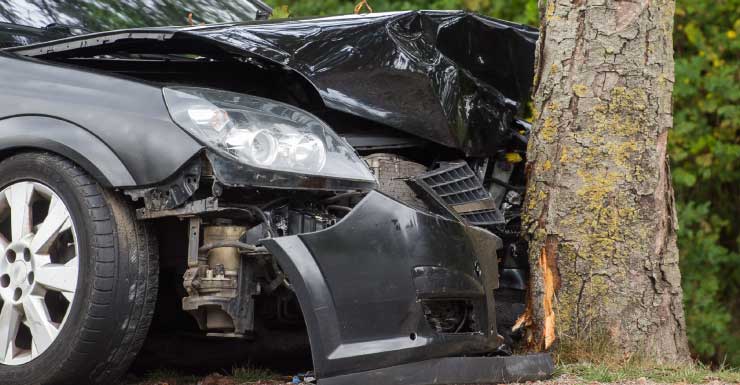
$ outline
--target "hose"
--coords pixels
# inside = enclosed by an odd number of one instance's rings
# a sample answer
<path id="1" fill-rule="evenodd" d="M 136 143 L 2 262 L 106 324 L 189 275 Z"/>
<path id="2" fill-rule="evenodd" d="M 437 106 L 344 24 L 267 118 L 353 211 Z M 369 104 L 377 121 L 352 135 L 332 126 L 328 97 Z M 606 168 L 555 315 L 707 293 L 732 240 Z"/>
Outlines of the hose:
<path id="1" fill-rule="evenodd" d="M 237 241 L 215 241 L 204 245 L 199 248 L 199 254 L 205 254 L 209 251 L 216 248 L 229 247 L 238 248 L 236 249 L 245 250 L 249 253 L 258 253 L 267 251 L 265 248 Z"/>

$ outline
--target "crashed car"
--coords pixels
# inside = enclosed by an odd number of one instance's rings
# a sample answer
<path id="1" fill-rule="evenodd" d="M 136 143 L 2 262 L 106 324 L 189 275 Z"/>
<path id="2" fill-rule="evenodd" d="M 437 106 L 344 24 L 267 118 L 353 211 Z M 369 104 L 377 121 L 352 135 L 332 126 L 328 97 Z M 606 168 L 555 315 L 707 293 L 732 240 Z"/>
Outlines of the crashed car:
<path id="1" fill-rule="evenodd" d="M 111 383 L 124 374 L 143 345 L 153 319 L 168 329 L 186 329 L 208 340 L 229 340 L 245 347 L 264 337 L 303 330 L 307 336 L 318 384 L 478 384 L 541 379 L 553 373 L 548 355 L 511 355 L 512 325 L 523 309 L 527 277 L 526 245 L 519 237 L 528 123 L 519 119 L 531 88 L 536 30 L 465 12 L 420 11 L 267 21 L 272 9 L 257 0 L 194 2 L 190 17 L 154 2 L 85 2 L 0 0 L 0 384 Z M 140 19 L 158 26 L 143 28 Z"/>

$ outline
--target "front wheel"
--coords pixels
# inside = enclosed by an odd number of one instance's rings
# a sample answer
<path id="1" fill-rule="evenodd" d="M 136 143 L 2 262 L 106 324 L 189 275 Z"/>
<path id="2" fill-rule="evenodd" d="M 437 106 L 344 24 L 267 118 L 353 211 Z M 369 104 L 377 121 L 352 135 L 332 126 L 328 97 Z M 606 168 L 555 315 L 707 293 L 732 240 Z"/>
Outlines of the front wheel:
<path id="1" fill-rule="evenodd" d="M 156 297 L 158 265 L 155 241 L 142 223 L 137 222 L 131 209 L 122 198 L 106 190 L 76 165 L 58 156 L 45 153 L 23 153 L 0 162 L 0 384 L 63 384 L 110 383 L 123 374 L 143 343 L 153 314 Z"/>

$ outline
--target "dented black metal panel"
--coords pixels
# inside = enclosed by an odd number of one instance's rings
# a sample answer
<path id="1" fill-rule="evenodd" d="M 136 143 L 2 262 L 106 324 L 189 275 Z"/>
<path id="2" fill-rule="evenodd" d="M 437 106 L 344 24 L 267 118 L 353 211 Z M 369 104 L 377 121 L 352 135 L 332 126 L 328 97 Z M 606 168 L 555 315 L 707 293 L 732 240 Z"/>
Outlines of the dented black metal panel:
<path id="1" fill-rule="evenodd" d="M 377 192 L 372 192 L 339 223 L 328 229 L 318 232 L 265 240 L 264 244 L 277 258 L 288 275 L 299 299 L 309 331 L 316 373 L 322 378 L 389 367 L 441 357 L 483 354 L 495 351 L 499 344 L 495 323 L 493 291 L 497 286 L 496 250 L 501 247 L 501 240 L 491 233 L 413 209 Z M 475 330 L 457 333 L 441 333 L 431 326 L 425 315 L 424 301 L 450 299 L 469 300 L 474 307 Z"/>
<path id="2" fill-rule="evenodd" d="M 515 103 L 527 100 L 533 76 L 534 49 L 537 33 L 534 29 L 465 12 L 415 11 L 252 24 L 246 24 L 190 29 L 186 33 L 215 40 L 248 53 L 291 68 L 306 77 L 317 89 L 326 106 L 390 126 L 444 145 L 465 150 L 468 154 L 487 154 L 500 148 L 507 131 L 508 121 L 516 111 Z"/>
<path id="3" fill-rule="evenodd" d="M 56 152 L 85 166 L 91 164 L 87 171 L 94 175 L 102 175 L 101 181 L 115 187 L 126 187 L 156 184 L 171 176 L 204 147 L 172 122 L 165 105 L 160 87 L 72 67 L 53 64 L 0 52 L 0 135 L 6 143 L 1 149 L 32 148 Z M 39 119 L 27 119 L 36 116 L 66 123 L 61 129 L 59 124 L 44 123 Z M 98 157 L 92 156 L 100 152 L 111 155 Z M 35 137 L 30 134 L 39 131 L 44 133 Z M 77 161 L 87 156 L 87 161 Z M 72 135 L 72 129 L 80 133 Z"/>

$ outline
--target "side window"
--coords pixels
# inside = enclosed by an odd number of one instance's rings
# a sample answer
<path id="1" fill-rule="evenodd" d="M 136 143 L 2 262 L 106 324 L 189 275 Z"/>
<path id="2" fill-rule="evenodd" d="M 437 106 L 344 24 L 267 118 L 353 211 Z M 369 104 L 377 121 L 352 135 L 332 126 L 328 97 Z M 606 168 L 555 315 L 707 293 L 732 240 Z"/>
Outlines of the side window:
<path id="1" fill-rule="evenodd" d="M 34 43 L 40 40 L 31 36 L 25 35 L 21 33 L 3 29 L 0 29 L 0 49 L 10 47 L 26 45 Z"/>
<path id="2" fill-rule="evenodd" d="M 16 46 L 14 36 L 12 36 L 4 31 L 0 31 L 0 49 L 10 47 Z"/>
<path id="3" fill-rule="evenodd" d="M 174 1 L 124 0 L 0 0 L 0 23 L 11 23 L 41 28 L 55 23 L 68 26 L 79 27 L 96 32 L 115 29 L 179 25 L 189 24 L 188 14 L 192 14 L 192 21 L 197 24 L 245 21 L 268 17 L 271 8 L 260 0 L 180 0 Z"/>

